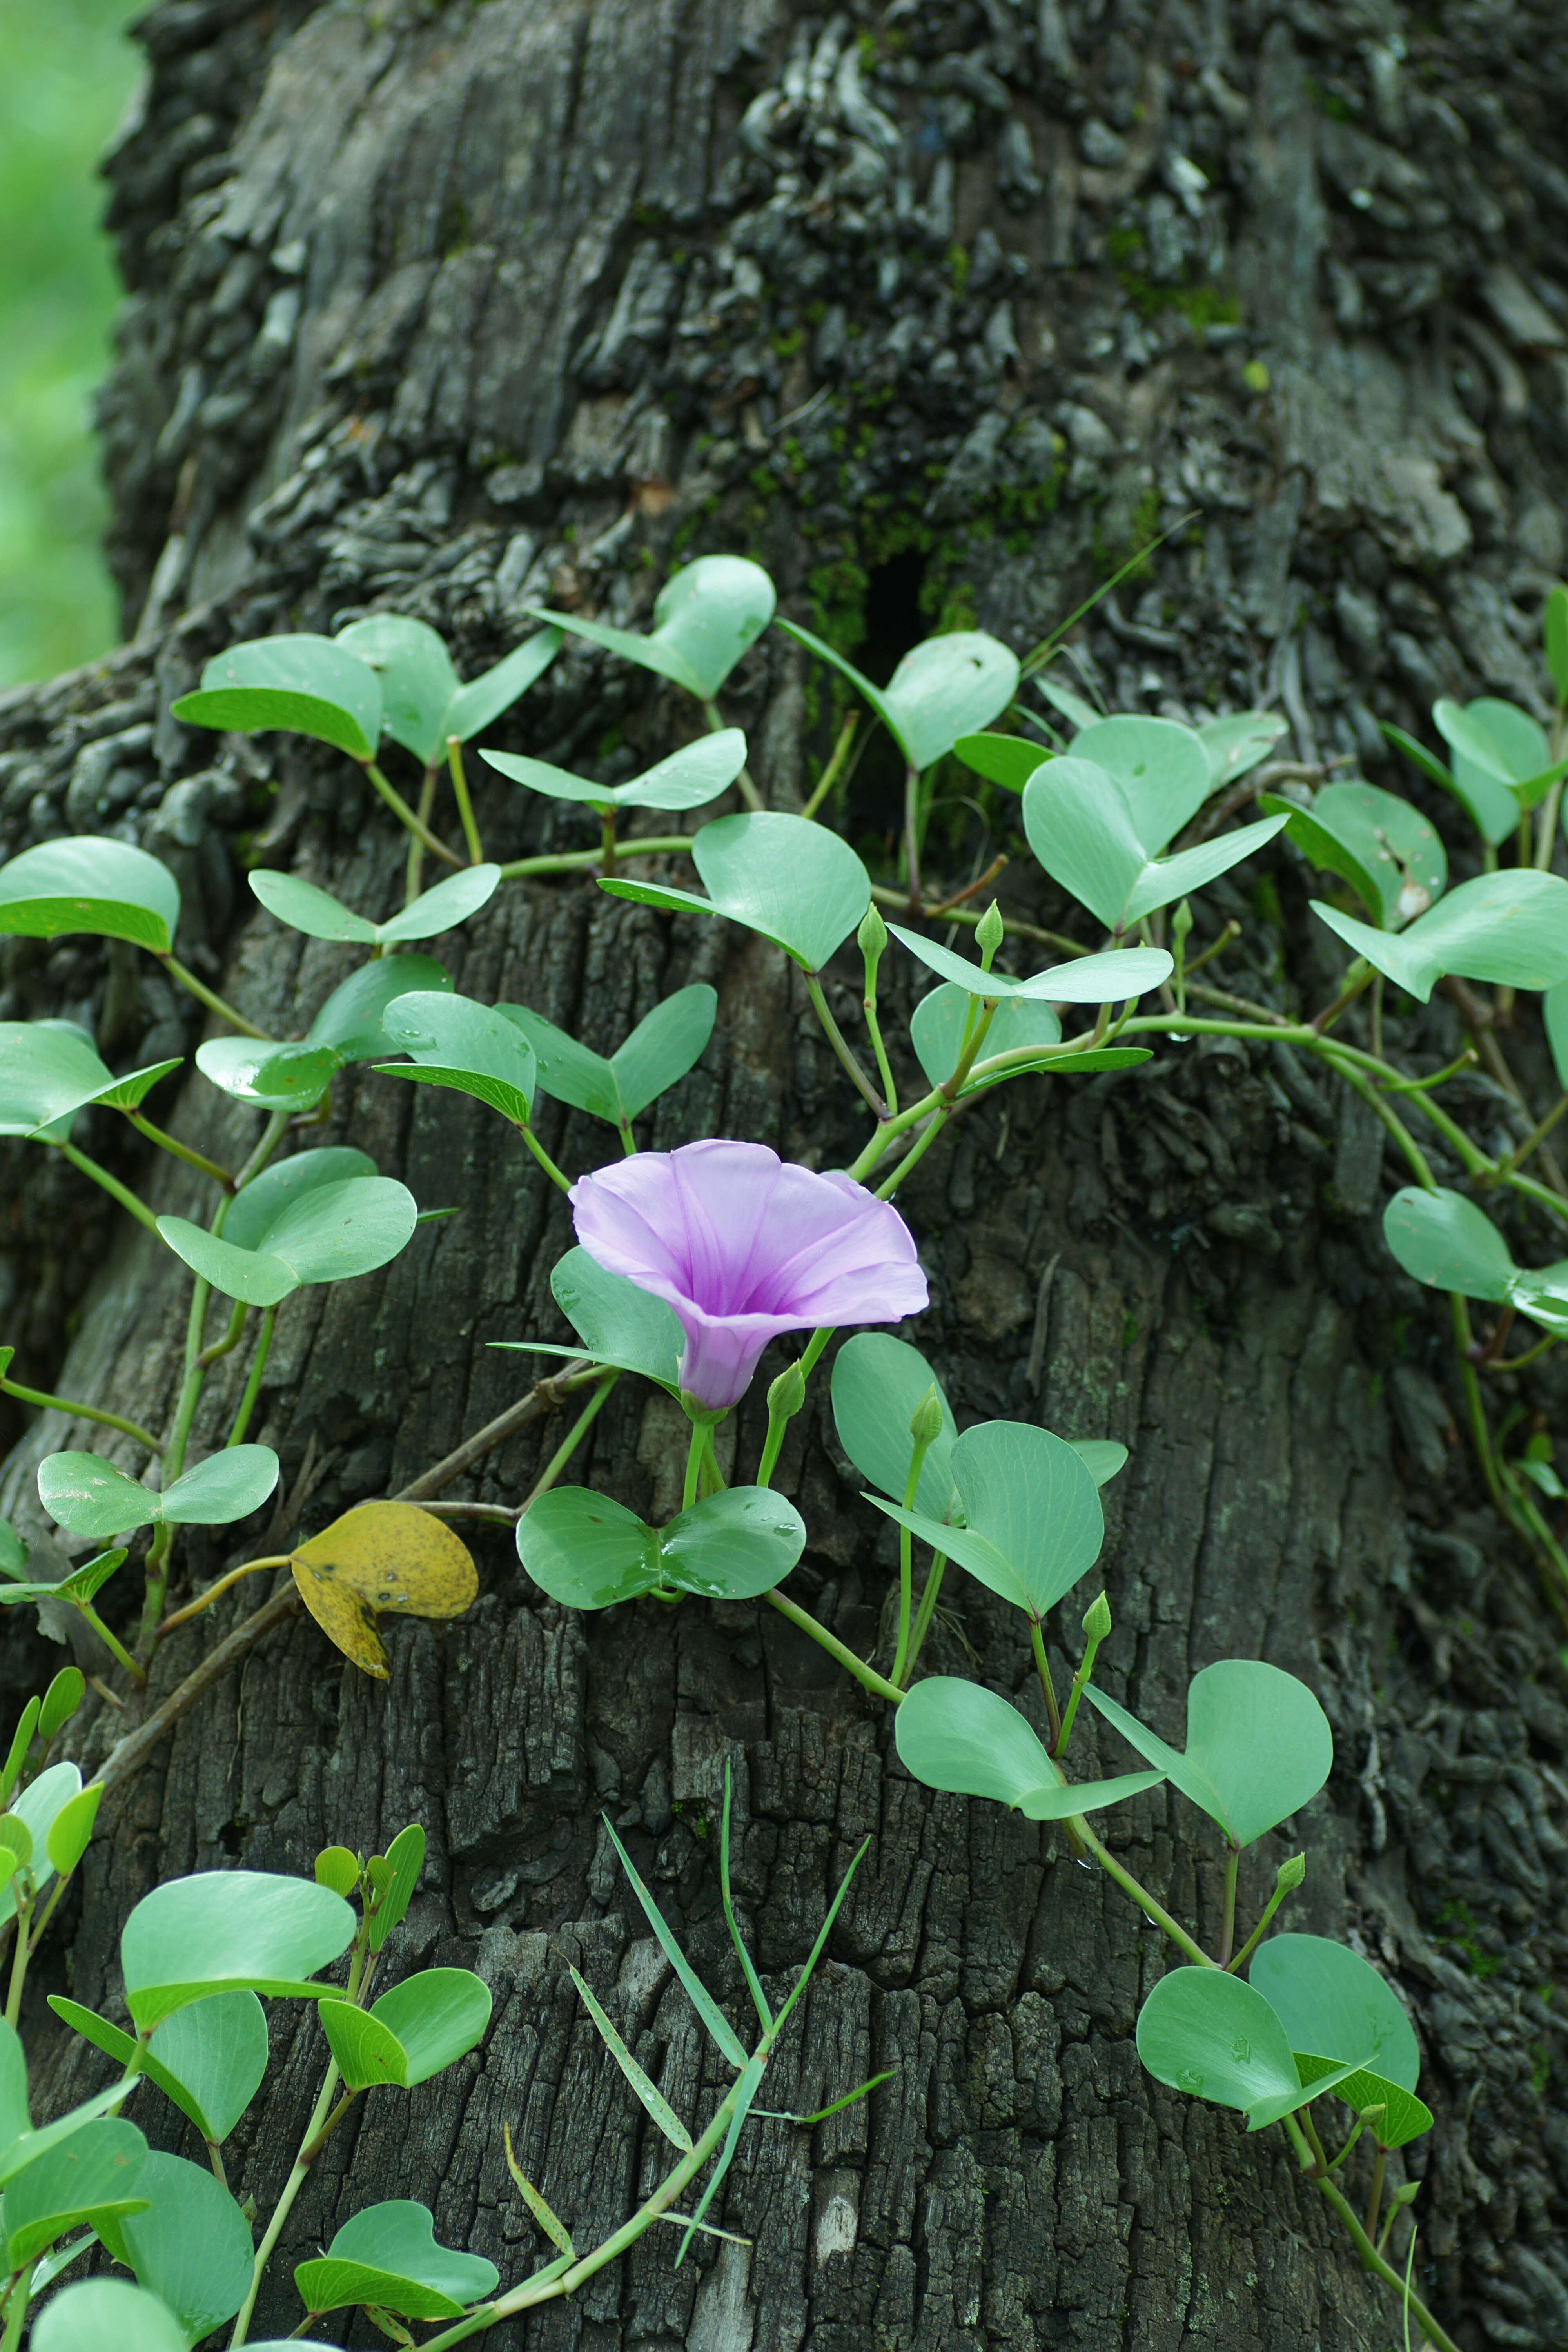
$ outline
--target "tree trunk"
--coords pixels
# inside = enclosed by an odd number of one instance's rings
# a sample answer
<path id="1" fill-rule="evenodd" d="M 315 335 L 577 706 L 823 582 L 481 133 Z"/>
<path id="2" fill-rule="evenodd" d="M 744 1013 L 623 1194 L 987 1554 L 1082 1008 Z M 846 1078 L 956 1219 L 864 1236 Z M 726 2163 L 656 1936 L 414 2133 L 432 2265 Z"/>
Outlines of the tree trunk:
<path id="1" fill-rule="evenodd" d="M 1540 701 L 1533 611 L 1563 552 L 1568 49 L 1558 0 L 1454 6 L 1419 18 L 1391 0 L 899 0 L 808 15 L 794 0 L 164 0 L 141 23 L 151 79 L 109 168 L 128 293 L 103 421 L 132 643 L 106 663 L 0 702 L 0 822 L 8 851 L 64 832 L 117 830 L 164 856 L 184 888 L 183 956 L 272 1034 L 300 1031 L 350 959 L 258 914 L 242 865 L 291 866 L 379 914 L 392 904 L 404 849 L 356 772 L 331 753 L 184 730 L 168 713 L 204 659 L 272 628 L 330 629 L 371 606 L 428 618 L 469 675 L 530 627 L 538 602 L 636 625 L 685 556 L 748 551 L 768 565 L 785 608 L 884 676 L 927 628 L 971 614 L 1022 652 L 1154 531 L 1195 514 L 1075 635 L 1112 709 L 1279 708 L 1301 760 L 1383 760 L 1377 719 L 1423 726 L 1439 692 Z M 931 1793 L 900 1767 L 883 1711 L 763 1604 L 577 1614 L 542 1599 L 504 1534 L 478 1529 L 481 1598 L 466 1621 L 390 1621 L 391 1680 L 346 1668 L 308 1620 L 295 1617 L 219 1684 L 106 1811 L 37 1998 L 51 1985 L 111 2011 L 119 1926 L 160 1878 L 226 1863 L 306 1872 L 329 1843 L 375 1851 L 419 1821 L 428 1862 L 395 1958 L 477 1967 L 497 1996 L 482 2052 L 412 2095 L 386 2090 L 329 2144 L 285 2236 L 258 2330 L 299 2318 L 291 2264 L 377 2197 L 430 2203 L 447 2241 L 490 2255 L 510 2282 L 540 2257 L 503 2164 L 500 2128 L 584 2244 L 658 2176 L 659 2150 L 565 1974 L 575 1961 L 679 2111 L 705 2118 L 722 2081 L 625 1882 L 605 1815 L 737 2015 L 714 1868 L 716 1798 L 728 1759 L 742 1912 L 768 1977 L 784 1984 L 861 1839 L 871 1841 L 770 2105 L 813 2110 L 889 2069 L 891 2079 L 816 2129 L 758 2124 L 711 2217 L 752 2242 L 702 2241 L 680 2270 L 655 2231 L 572 2305 L 496 2330 L 501 2347 L 689 2346 L 709 2352 L 1386 2347 L 1400 2326 L 1269 2136 L 1143 2073 L 1131 2034 L 1166 1948 L 1098 1875 L 1076 1867 L 1059 1832 Z M 918 1334 L 962 1415 L 1124 1440 L 1128 1470 L 1107 1491 L 1108 1680 L 1146 1719 L 1179 1737 L 1179 1695 L 1194 1669 L 1260 1654 L 1321 1695 L 1338 1762 L 1309 1811 L 1295 1926 L 1348 1938 L 1378 1961 L 1417 2016 L 1437 2129 L 1426 2147 L 1415 2276 L 1467 2347 L 1568 2346 L 1561 1867 L 1568 1712 L 1532 1571 L 1486 1507 L 1456 1433 L 1443 1330 L 1385 1255 L 1380 1134 L 1281 1050 L 1171 1045 L 1141 1072 L 1026 1085 L 973 1110 L 902 1198 L 932 1274 Z M 253 1434 L 279 1452 L 305 1528 L 405 1486 L 520 1392 L 519 1361 L 491 1340 L 561 1336 L 547 1276 L 571 1239 L 567 1209 L 492 1115 L 362 1071 L 334 1087 L 329 1141 L 352 1139 L 426 1206 L 456 1209 L 383 1274 L 284 1306 Z M 859 1147 L 855 1106 L 792 968 L 742 934 L 612 901 L 579 881 L 512 887 L 439 945 L 468 994 L 523 1002 L 606 1052 L 688 977 L 721 996 L 703 1066 L 653 1119 L 658 1148 L 698 1134 L 748 1136 L 833 1167 Z M 20 1375 L 154 1421 L 166 1412 L 184 1329 L 188 1278 L 168 1252 L 55 1164 L 9 1146 L 7 1331 Z M 867 1654 L 879 1638 L 893 1553 L 837 1452 L 821 1384 L 791 1429 L 810 1549 L 793 1591 Z M 646 678 L 573 647 L 491 739 L 615 779 L 662 753 L 681 712 Z M 6 1016 L 70 1013 L 119 1061 L 190 1049 L 200 1033 L 131 950 L 8 944 Z M 798 806 L 832 735 L 826 676 L 773 631 L 734 680 L 728 710 L 773 806 Z M 1199 924 L 1245 924 L 1226 983 L 1326 996 L 1336 965 L 1284 856 L 1215 887 Z M 321 2038 L 309 2007 L 274 2010 L 275 2069 L 242 2128 L 237 2187 L 276 2197 L 309 2110 Z M 662 1515 L 679 1496 L 679 1430 L 664 1399 L 626 1381 L 573 1473 Z M 1105 1818 L 1133 1866 L 1185 1916 L 1217 1916 L 1221 1857 L 1166 1789 Z M 1025 1696 L 1027 1672 L 1005 1612 L 972 1581 L 952 1594 L 948 1663 Z M 56 1414 L 14 1424 L 0 1503 L 48 1553 L 33 1472 L 74 1444 L 118 1442 Z M 502 856 L 579 843 L 571 812 L 539 818 L 476 762 L 486 840 Z M 255 1118 L 197 1077 L 159 1116 L 211 1151 L 248 1148 Z M 531 1426 L 490 1454 L 459 1490 L 515 1504 L 560 1438 Z M 845 822 L 869 857 L 884 855 L 896 800 L 873 752 Z M 243 1591 L 165 1644 L 153 1695 L 168 1691 L 247 1606 Z M 99 2079 L 43 2009 L 30 2019 L 62 2105 Z M 993 853 L 956 803 L 934 855 L 961 887 Z M 546 1112 L 543 1139 L 569 1171 L 596 1164 L 604 1129 Z M 1049 925 L 1068 904 L 1020 859 L 1002 887 L 1008 908 Z M 118 1165 L 161 1211 L 196 1196 L 174 1163 Z M 49 1654 L 7 1620 L 7 1695 L 33 1687 Z M 243 1377 L 235 1359 L 212 1383 L 197 1446 L 220 1442 Z M 1445 1001 L 1410 1010 L 1403 1045 L 1458 1049 Z M 1241 1910 L 1255 1916 L 1286 1846 L 1267 1839 L 1246 1860 Z M 239 1554 L 193 1538 L 192 1588 Z M 760 1383 L 738 1417 L 743 1461 L 761 1435 Z M 1524 1402 L 1562 1407 L 1550 1359 Z"/>

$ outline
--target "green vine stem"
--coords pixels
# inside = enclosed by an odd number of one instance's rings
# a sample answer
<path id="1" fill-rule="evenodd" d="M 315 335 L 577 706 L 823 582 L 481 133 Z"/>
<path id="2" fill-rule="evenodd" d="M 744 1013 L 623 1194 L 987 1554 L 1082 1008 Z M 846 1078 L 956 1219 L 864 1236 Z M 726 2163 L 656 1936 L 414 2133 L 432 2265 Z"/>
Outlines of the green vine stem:
<path id="1" fill-rule="evenodd" d="M 374 759 L 360 762 L 368 780 L 380 797 L 405 828 L 426 849 L 449 866 L 459 868 L 462 861 L 446 845 L 386 779 Z"/>
<path id="2" fill-rule="evenodd" d="M 749 811 L 763 812 L 765 803 L 750 773 L 748 767 L 743 764 L 736 780 L 741 797 Z M 703 714 L 711 733 L 725 731 L 726 724 L 715 701 L 710 698 L 702 702 Z"/>
<path id="3" fill-rule="evenodd" d="M 519 1123 L 519 1132 L 535 1160 L 554 1185 L 563 1192 L 570 1193 L 573 1182 L 563 1173 L 540 1141 L 531 1123 L 526 1121 Z"/>
<path id="4" fill-rule="evenodd" d="M 68 1141 L 52 1142 L 50 1147 L 60 1150 L 65 1159 L 112 1197 L 148 1231 L 156 1232 L 156 1220 L 153 1214 L 128 1187 Z"/>
<path id="5" fill-rule="evenodd" d="M 947 1562 L 947 1555 L 936 1553 L 928 1570 L 910 1638 L 910 1648 L 905 1668 L 905 1685 L 911 1679 L 934 1613 Z"/>
<path id="6" fill-rule="evenodd" d="M 602 866 L 603 848 L 589 851 L 557 853 L 527 857 L 501 865 L 500 871 L 501 880 L 517 879 L 545 875 L 592 871 Z M 690 856 L 694 835 L 682 835 L 616 841 L 616 860 L 623 863 L 628 856 Z"/>
<path id="7" fill-rule="evenodd" d="M 868 1691 L 895 1706 L 900 1703 L 905 1694 L 859 1658 L 816 1619 L 774 1588 L 764 1596 L 777 1612 L 819 1644 L 864 1686 Z"/>
<path id="8" fill-rule="evenodd" d="M 161 1441 L 135 1422 L 102 1409 L 47 1392 L 35 1391 L 5 1378 L 0 1378 L 0 1391 L 41 1410 L 54 1410 L 112 1428 L 129 1436 L 155 1456 L 163 1452 Z"/>
<path id="9" fill-rule="evenodd" d="M 828 761 L 818 782 L 799 813 L 806 819 L 815 818 L 819 809 L 837 781 L 855 738 L 859 721 L 859 711 L 852 710 L 845 718 Z"/>
<path id="10" fill-rule="evenodd" d="M 225 1450 L 239 1444 L 243 1440 L 258 1399 L 276 1324 L 278 1307 L 274 1304 L 264 1310 L 247 1381 Z"/>
<path id="11" fill-rule="evenodd" d="M 123 1114 L 136 1130 L 166 1152 L 179 1159 L 219 1185 L 226 1193 L 232 1193 L 235 1189 L 235 1180 L 227 1171 L 168 1133 L 139 1111 L 128 1111 Z"/>
<path id="12" fill-rule="evenodd" d="M 425 852 L 422 839 L 416 835 L 410 835 L 406 855 L 405 886 L 405 907 L 411 905 L 420 893 Z M 416 814 L 422 827 L 428 828 L 433 809 L 438 764 L 434 762 L 426 767 L 422 778 Z"/>
<path id="13" fill-rule="evenodd" d="M 845 1038 L 827 1003 L 818 975 L 808 972 L 805 977 L 808 996 L 829 1044 L 840 1063 L 876 1118 L 881 1120 L 887 1116 L 887 1107 Z"/>
<path id="14" fill-rule="evenodd" d="M 1296 2116 L 1289 2116 L 1282 2119 L 1303 2169 L 1341 2221 L 1364 2269 L 1388 2285 L 1401 2300 L 1437 2352 L 1459 2352 L 1459 2348 L 1432 2315 L 1422 2300 L 1408 2288 L 1405 2281 L 1377 2252 L 1362 2223 L 1334 2179 L 1319 2174 L 1305 2135 Z"/>
<path id="15" fill-rule="evenodd" d="M 166 972 L 199 1002 L 239 1033 L 258 1040 L 265 1040 L 266 1033 L 257 1028 L 201 982 L 170 952 L 157 958 Z"/>
<path id="16" fill-rule="evenodd" d="M 463 760 L 461 740 L 454 735 L 447 739 L 447 760 L 460 824 L 472 865 L 483 863 L 483 849 L 474 814 Z"/>

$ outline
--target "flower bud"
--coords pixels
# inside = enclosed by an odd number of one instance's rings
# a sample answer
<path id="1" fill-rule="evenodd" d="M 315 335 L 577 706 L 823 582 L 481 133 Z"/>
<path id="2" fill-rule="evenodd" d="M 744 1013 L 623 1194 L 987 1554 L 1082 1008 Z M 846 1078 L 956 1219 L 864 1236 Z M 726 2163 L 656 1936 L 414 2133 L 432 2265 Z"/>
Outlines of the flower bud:
<path id="1" fill-rule="evenodd" d="M 1111 1630 L 1112 1619 L 1106 1594 L 1103 1590 L 1091 1604 L 1081 1621 L 1084 1633 L 1089 1642 L 1098 1644 L 1107 1639 Z"/>
<path id="2" fill-rule="evenodd" d="M 1190 900 L 1183 898 L 1171 916 L 1170 935 L 1173 948 L 1177 950 L 1192 930 L 1194 919 Z"/>
<path id="3" fill-rule="evenodd" d="M 943 1423 L 940 1393 L 934 1382 L 924 1394 L 912 1414 L 910 1424 L 910 1434 L 918 1447 L 929 1447 L 942 1433 Z"/>
<path id="4" fill-rule="evenodd" d="M 1005 934 L 1005 926 L 997 902 L 994 899 L 982 917 L 976 928 L 975 940 L 988 970 L 991 959 L 1002 943 Z"/>
<path id="5" fill-rule="evenodd" d="M 1305 1853 L 1301 1853 L 1289 1858 L 1279 1865 L 1277 1874 L 1277 1889 L 1282 1893 L 1292 1891 L 1300 1886 L 1305 1880 L 1307 1865 Z"/>
<path id="6" fill-rule="evenodd" d="M 868 907 L 857 932 L 858 943 L 867 962 L 873 965 L 878 961 L 888 945 L 889 935 L 885 921 L 873 902 Z"/>
<path id="7" fill-rule="evenodd" d="M 805 1397 L 805 1379 L 799 1361 L 795 1360 L 775 1378 L 766 1392 L 770 1418 L 785 1421 L 800 1411 Z"/>

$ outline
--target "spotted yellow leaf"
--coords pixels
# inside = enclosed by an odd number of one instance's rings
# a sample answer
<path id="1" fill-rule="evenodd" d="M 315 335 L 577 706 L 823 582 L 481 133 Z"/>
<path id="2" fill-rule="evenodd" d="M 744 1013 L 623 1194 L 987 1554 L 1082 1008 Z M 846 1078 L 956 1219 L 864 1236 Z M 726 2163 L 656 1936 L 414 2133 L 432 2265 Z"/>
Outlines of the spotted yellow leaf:
<path id="1" fill-rule="evenodd" d="M 354 1507 L 297 1549 L 291 1558 L 293 1578 L 306 1607 L 337 1647 L 369 1675 L 385 1679 L 389 1664 L 374 1619 L 384 1611 L 437 1618 L 462 1615 L 477 1596 L 477 1575 L 468 1549 L 444 1523 L 414 1505 L 381 1500 Z"/>

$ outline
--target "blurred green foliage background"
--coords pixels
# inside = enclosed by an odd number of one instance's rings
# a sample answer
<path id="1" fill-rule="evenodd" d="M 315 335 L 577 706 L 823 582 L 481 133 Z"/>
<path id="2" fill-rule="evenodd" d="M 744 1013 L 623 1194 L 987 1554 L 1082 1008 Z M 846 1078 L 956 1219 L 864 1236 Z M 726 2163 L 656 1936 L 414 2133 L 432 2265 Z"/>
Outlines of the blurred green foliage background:
<path id="1" fill-rule="evenodd" d="M 0 0 L 0 687 L 72 667 L 108 649 L 119 635 L 116 605 L 98 542 L 106 507 L 91 435 L 90 399 L 109 358 L 108 326 L 118 292 L 110 246 L 99 225 L 107 195 L 95 169 L 136 84 L 140 56 L 123 32 L 146 0 Z"/>

